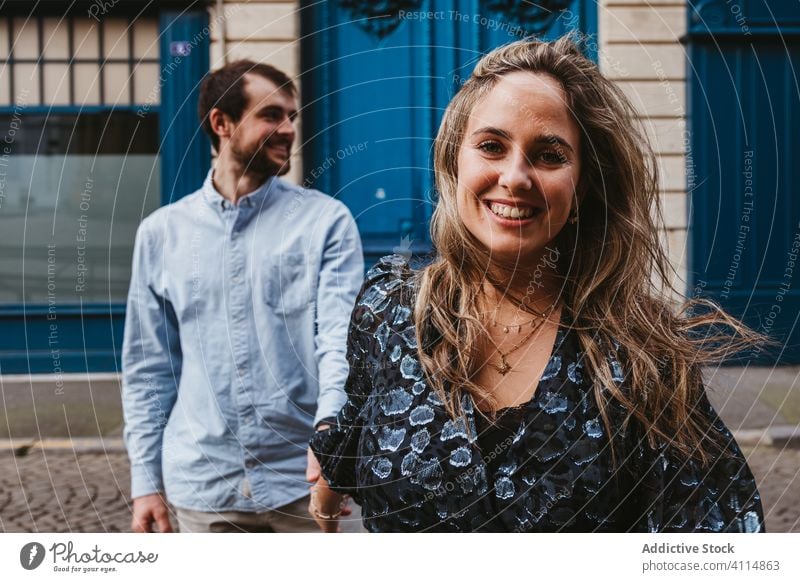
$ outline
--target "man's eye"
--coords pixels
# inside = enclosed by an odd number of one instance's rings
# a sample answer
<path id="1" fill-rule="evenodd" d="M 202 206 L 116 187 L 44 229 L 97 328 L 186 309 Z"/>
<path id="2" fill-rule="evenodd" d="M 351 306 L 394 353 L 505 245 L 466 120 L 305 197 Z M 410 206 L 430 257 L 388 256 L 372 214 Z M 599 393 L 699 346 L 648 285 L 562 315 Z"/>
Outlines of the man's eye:
<path id="1" fill-rule="evenodd" d="M 486 153 L 497 154 L 502 152 L 502 145 L 495 141 L 485 141 L 477 145 L 478 149 Z"/>

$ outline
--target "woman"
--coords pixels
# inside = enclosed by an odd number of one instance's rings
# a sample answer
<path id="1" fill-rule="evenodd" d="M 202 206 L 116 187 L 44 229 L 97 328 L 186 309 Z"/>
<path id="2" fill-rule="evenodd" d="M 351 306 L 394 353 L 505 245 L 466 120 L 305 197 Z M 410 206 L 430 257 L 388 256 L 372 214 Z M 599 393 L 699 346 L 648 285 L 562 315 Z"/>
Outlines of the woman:
<path id="1" fill-rule="evenodd" d="M 313 491 L 311 510 L 325 529 L 335 530 L 341 493 L 352 495 L 362 507 L 365 527 L 371 531 L 764 531 L 763 512 L 754 479 L 737 445 L 706 399 L 699 368 L 756 342 L 758 336 L 708 302 L 694 302 L 677 315 L 652 282 L 655 271 L 668 289 L 668 262 L 660 246 L 652 209 L 658 210 L 658 188 L 653 155 L 634 123 L 634 112 L 624 96 L 568 38 L 549 43 L 525 40 L 498 48 L 484 57 L 446 110 L 435 144 L 435 171 L 440 198 L 432 220 L 432 237 L 439 256 L 415 273 L 400 256 L 384 258 L 369 272 L 352 317 L 348 349 L 351 370 L 347 384 L 348 400 L 338 417 L 315 435 L 310 443 L 324 474 Z"/>

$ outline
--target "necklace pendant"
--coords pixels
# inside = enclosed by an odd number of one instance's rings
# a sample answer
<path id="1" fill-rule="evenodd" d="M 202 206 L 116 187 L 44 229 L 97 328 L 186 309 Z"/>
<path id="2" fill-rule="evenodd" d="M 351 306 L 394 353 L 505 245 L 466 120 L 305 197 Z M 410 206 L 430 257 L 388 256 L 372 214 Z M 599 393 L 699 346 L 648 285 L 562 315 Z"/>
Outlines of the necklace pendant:
<path id="1" fill-rule="evenodd" d="M 501 361 L 500 365 L 496 366 L 497 371 L 502 375 L 504 376 L 511 370 L 511 366 L 506 362 L 505 357 L 501 357 Z"/>
<path id="2" fill-rule="evenodd" d="M 509 329 L 506 325 L 505 327 L 504 325 L 503 332 L 507 334 L 508 332 L 509 334 Z"/>

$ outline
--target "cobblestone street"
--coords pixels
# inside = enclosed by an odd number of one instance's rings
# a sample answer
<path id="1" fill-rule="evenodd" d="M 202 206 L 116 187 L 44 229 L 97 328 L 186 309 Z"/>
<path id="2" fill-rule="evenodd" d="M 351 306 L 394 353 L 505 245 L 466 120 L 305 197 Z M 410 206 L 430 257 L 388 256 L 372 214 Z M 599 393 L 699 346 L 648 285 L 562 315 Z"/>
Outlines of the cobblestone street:
<path id="1" fill-rule="evenodd" d="M 130 532 L 129 471 L 127 455 L 123 453 L 75 453 L 66 450 L 50 451 L 32 449 L 23 456 L 14 456 L 11 450 L 0 451 L 0 528 L 6 532 Z"/>
<path id="2" fill-rule="evenodd" d="M 800 450 L 795 439 L 793 447 L 774 447 L 770 446 L 742 447 L 757 481 L 762 498 L 768 532 L 800 532 Z"/>
<path id="3" fill-rule="evenodd" d="M 74 452 L 70 449 L 48 450 L 32 447 L 23 456 L 14 456 L 12 448 L 0 451 L 0 529 L 6 532 L 115 532 L 130 531 L 129 476 L 127 457 L 123 452 Z M 800 448 L 759 447 L 743 447 L 758 481 L 770 532 L 800 532 Z"/>

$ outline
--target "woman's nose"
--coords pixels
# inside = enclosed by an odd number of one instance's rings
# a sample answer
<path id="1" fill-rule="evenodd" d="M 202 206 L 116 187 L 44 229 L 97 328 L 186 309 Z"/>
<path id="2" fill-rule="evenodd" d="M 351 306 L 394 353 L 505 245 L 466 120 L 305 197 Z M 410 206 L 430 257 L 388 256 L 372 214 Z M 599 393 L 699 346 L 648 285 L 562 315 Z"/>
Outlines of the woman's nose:
<path id="1" fill-rule="evenodd" d="M 533 165 L 524 154 L 520 152 L 508 158 L 500 173 L 498 184 L 502 187 L 512 192 L 526 192 L 531 190 L 534 184 Z"/>

